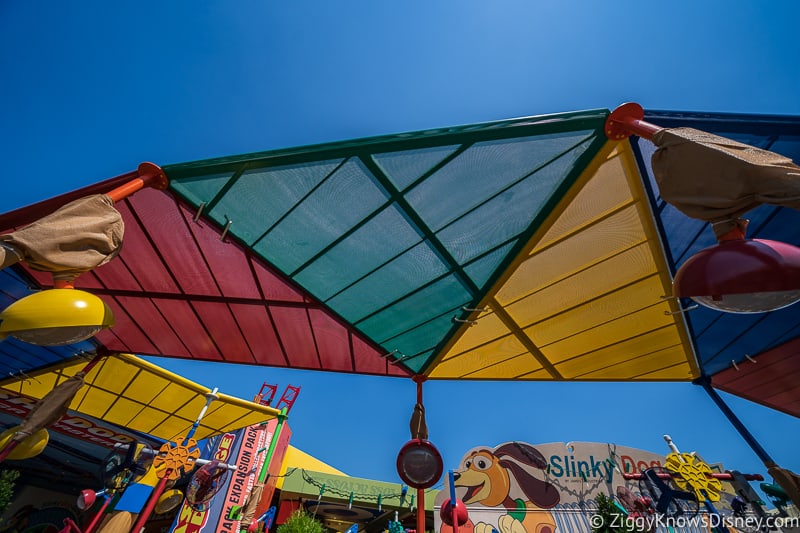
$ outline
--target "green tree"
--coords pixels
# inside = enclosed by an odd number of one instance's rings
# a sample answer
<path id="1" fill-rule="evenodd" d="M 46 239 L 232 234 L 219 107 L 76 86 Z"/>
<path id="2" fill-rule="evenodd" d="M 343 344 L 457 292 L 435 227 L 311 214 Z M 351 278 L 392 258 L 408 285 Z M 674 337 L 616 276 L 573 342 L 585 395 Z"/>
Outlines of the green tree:
<path id="1" fill-rule="evenodd" d="M 625 516 L 622 510 L 615 505 L 612 499 L 600 492 L 596 498 L 597 510 L 590 520 L 593 533 L 632 533 L 638 531 L 632 525 L 624 520 Z"/>
<path id="2" fill-rule="evenodd" d="M 302 510 L 299 510 L 294 513 L 282 524 L 277 527 L 276 533 L 325 533 L 324 525 L 314 517 Z"/>
<path id="3" fill-rule="evenodd" d="M 13 500 L 15 483 L 20 474 L 19 471 L 13 470 L 4 470 L 0 472 L 0 516 L 6 510 Z"/>

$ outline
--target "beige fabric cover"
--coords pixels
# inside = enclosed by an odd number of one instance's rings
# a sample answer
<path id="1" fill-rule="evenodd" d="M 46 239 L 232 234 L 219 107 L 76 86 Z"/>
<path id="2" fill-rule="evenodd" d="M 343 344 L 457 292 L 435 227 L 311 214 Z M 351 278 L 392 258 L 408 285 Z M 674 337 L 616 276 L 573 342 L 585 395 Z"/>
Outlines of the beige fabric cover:
<path id="1" fill-rule="evenodd" d="M 254 485 L 243 510 L 240 520 L 240 529 L 246 529 L 254 519 L 256 511 L 262 497 L 264 487 L 264 483 L 256 482 Z"/>
<path id="2" fill-rule="evenodd" d="M 795 506 L 800 507 L 800 476 L 789 470 L 776 466 L 768 468 L 769 475 L 773 477 L 774 481 L 785 491 Z"/>
<path id="3" fill-rule="evenodd" d="M 719 237 L 737 225 L 743 230 L 747 222 L 738 218 L 744 213 L 762 204 L 772 204 L 800 209 L 800 167 L 784 156 L 691 128 L 666 128 L 654 134 L 653 141 L 658 148 L 652 157 L 652 168 L 662 198 L 688 216 L 714 223 L 715 234 Z"/>
<path id="4" fill-rule="evenodd" d="M 424 406 L 420 403 L 416 403 L 414 408 L 410 422 L 411 439 L 415 439 L 428 440 L 428 429 L 425 418 L 425 411 Z"/>
<path id="5" fill-rule="evenodd" d="M 84 383 L 84 372 L 79 372 L 57 386 L 44 397 L 37 402 L 20 425 L 12 440 L 21 441 L 37 431 L 56 422 L 66 413 L 71 402 L 75 395 Z"/>
<path id="6" fill-rule="evenodd" d="M 55 279 L 71 281 L 81 274 L 106 263 L 118 254 L 122 244 L 124 227 L 121 215 L 113 206 L 111 199 L 105 195 L 94 195 L 75 200 L 33 223 L 10 234 L 0 235 L 0 242 L 5 243 L 0 248 L 0 265 L 4 268 L 18 261 L 20 257 L 33 269 L 53 273 Z"/>

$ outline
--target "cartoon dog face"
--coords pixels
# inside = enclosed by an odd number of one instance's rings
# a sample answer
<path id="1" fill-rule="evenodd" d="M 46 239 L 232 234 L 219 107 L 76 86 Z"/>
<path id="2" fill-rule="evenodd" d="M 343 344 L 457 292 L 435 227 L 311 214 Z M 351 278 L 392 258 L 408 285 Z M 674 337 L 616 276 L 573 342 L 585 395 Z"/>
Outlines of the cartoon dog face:
<path id="1" fill-rule="evenodd" d="M 472 453 L 463 461 L 463 470 L 454 473 L 455 487 L 466 487 L 467 490 L 463 498 L 464 503 L 468 505 L 472 503 L 479 502 L 487 506 L 497 506 L 503 502 L 510 486 L 509 476 L 505 468 L 499 467 L 499 458 L 488 450 L 483 449 Z"/>
<path id="2" fill-rule="evenodd" d="M 526 444 L 514 442 L 500 447 L 494 450 L 480 449 L 469 454 L 465 459 L 460 470 L 454 473 L 455 486 L 467 488 L 462 501 L 466 504 L 477 503 L 492 507 L 500 505 L 510 498 L 511 476 L 515 479 L 528 500 L 540 508 L 551 508 L 560 501 L 560 494 L 553 485 L 535 477 L 520 465 L 521 464 L 544 470 L 548 463 L 538 450 Z"/>

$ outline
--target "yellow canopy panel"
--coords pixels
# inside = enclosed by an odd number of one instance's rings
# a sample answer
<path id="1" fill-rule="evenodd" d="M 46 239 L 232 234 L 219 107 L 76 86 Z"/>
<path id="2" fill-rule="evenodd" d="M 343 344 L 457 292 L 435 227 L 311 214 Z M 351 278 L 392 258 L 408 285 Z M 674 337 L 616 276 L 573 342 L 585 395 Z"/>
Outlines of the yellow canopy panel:
<path id="1" fill-rule="evenodd" d="M 303 470 L 343 476 L 347 476 L 345 473 L 293 446 L 289 445 L 286 452 L 279 474 L 278 480 L 276 484 L 276 488 L 281 489 L 288 470 L 298 468 Z"/>
<path id="2" fill-rule="evenodd" d="M 683 319 L 674 302 L 663 297 L 671 293 L 671 278 L 629 144 L 609 142 L 599 153 L 528 246 L 528 252 L 512 263 L 476 313 L 474 323 L 464 327 L 428 375 L 432 378 L 579 380 L 692 380 L 700 374 Z"/>
<path id="3" fill-rule="evenodd" d="M 175 441 L 177 437 L 186 436 L 193 424 L 201 414 L 211 390 L 132 355 L 121 353 L 104 358 L 86 374 L 84 385 L 75 396 L 69 406 L 71 410 L 162 439 Z M 217 392 L 194 434 L 194 438 L 201 439 L 262 422 L 276 417 L 281 412 L 274 408 L 243 400 Z M 28 376 L 0 381 L 0 387 L 40 400 L 55 387 L 84 368 L 88 362 L 84 360 L 72 360 L 65 365 L 46 369 Z"/>

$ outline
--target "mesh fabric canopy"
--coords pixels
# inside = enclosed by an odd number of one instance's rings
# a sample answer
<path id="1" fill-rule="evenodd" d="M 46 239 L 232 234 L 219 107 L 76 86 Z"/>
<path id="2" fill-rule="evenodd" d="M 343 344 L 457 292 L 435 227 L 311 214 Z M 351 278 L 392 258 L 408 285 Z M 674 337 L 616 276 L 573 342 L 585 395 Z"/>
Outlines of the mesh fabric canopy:
<path id="1" fill-rule="evenodd" d="M 213 392 L 213 400 L 195 430 L 194 437 L 200 439 L 260 423 L 276 417 L 279 413 L 277 409 L 240 399 L 217 392 L 183 378 L 129 354 L 118 354 L 104 359 L 87 373 L 83 384 L 67 406 L 71 410 L 167 441 L 175 441 L 187 435 Z M 18 380 L 6 380 L 1 383 L 3 387 L 25 396 L 39 399 L 50 393 L 54 388 L 79 372 L 86 366 L 86 360 L 73 360 Z"/>
<path id="2" fill-rule="evenodd" d="M 670 297 L 674 267 L 715 239 L 707 223 L 686 217 L 660 199 L 648 164 L 653 145 L 641 140 L 607 141 L 603 131 L 606 109 L 512 120 L 163 166 L 170 183 L 166 191 L 144 190 L 117 205 L 125 222 L 125 241 L 120 257 L 78 278 L 75 285 L 99 295 L 113 308 L 118 325 L 74 350 L 119 352 L 378 375 L 426 375 L 429 379 L 554 380 L 693 380 L 703 375 L 737 374 L 723 388 L 797 415 L 798 404 L 760 396 L 751 390 L 766 377 L 750 382 L 752 360 L 792 344 L 798 320 L 791 308 L 762 315 L 729 315 L 705 309 L 681 314 L 682 302 Z M 706 116 L 677 113 L 651 113 L 647 118 L 658 125 L 696 127 L 798 159 L 799 120 L 782 117 Z M 752 212 L 749 236 L 800 242 L 797 211 L 765 205 Z M 128 174 L 1 217 L 0 230 L 10 232 L 74 198 L 108 190 L 132 177 Z M 9 355 L 6 372 L 27 371 L 71 355 L 69 349 L 53 351 L 6 340 L 0 346 Z M 18 265 L 1 272 L 0 281 L 12 301 L 32 288 L 51 286 L 49 276 Z M 794 381 L 768 393 L 795 397 Z M 781 375 L 793 375 L 798 364 L 783 362 Z"/>

